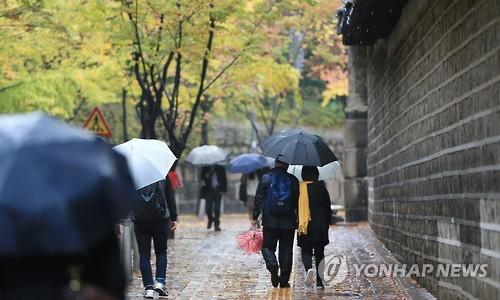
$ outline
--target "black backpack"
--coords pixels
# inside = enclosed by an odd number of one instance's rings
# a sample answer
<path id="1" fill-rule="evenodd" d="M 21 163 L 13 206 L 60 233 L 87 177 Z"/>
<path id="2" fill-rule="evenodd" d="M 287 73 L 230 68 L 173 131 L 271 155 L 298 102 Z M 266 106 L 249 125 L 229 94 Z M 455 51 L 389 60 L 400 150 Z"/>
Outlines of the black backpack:
<path id="1" fill-rule="evenodd" d="M 165 190 L 166 186 L 164 182 L 160 181 L 139 189 L 139 191 L 144 201 L 144 205 L 135 216 L 135 220 L 141 222 L 157 222 L 165 220 L 169 217 L 169 211 L 167 207 L 166 200 Z"/>

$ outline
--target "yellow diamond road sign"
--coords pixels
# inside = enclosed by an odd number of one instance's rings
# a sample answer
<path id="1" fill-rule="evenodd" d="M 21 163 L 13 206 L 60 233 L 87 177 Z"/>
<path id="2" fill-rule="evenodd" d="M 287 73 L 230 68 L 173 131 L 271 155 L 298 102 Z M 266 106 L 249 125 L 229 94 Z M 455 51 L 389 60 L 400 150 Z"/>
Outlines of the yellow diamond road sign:
<path id="1" fill-rule="evenodd" d="M 95 107 L 91 112 L 84 123 L 83 127 L 90 131 L 91 131 L 97 135 L 105 137 L 110 137 L 112 136 L 112 132 L 101 111 L 98 107 Z"/>

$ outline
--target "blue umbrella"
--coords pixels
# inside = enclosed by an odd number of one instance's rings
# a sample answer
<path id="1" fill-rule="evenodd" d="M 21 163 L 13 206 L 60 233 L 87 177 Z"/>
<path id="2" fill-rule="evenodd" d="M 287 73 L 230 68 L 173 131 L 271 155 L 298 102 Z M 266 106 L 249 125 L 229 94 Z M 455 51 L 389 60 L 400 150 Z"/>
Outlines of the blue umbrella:
<path id="1" fill-rule="evenodd" d="M 72 128 L 61 122 L 38 113 L 0 117 L 0 256 L 9 257 L 51 255 L 76 255 L 84 253 L 94 245 L 113 232 L 115 224 L 141 203 L 139 196 L 135 189 L 124 158 L 105 143 L 94 136 L 79 129 Z"/>
<path id="2" fill-rule="evenodd" d="M 267 162 L 266 158 L 260 154 L 254 153 L 248 154 L 241 154 L 230 160 L 228 168 L 228 171 L 232 173 L 242 173 L 246 174 L 251 173 L 257 170 L 266 166 Z"/>

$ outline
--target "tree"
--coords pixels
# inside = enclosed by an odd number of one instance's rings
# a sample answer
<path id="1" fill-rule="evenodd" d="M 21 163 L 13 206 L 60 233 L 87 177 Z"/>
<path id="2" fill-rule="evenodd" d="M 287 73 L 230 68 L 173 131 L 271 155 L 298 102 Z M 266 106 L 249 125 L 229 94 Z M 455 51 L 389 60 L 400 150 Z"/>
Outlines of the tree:
<path id="1" fill-rule="evenodd" d="M 341 0 L 319 0 L 312 3 L 304 3 L 298 7 L 297 13 L 291 17 L 290 23 L 294 26 L 300 27 L 305 34 L 303 41 L 303 45 L 305 53 L 304 70 L 305 74 L 304 81 L 318 79 L 325 84 L 322 94 L 323 106 L 325 106 L 333 99 L 347 95 L 348 80 L 347 71 L 347 57 L 346 48 L 342 45 L 341 37 L 336 34 L 337 22 L 336 11 L 341 5 Z"/>
<path id="2" fill-rule="evenodd" d="M 108 39 L 106 29 L 110 23 L 108 18 L 113 9 L 113 5 L 99 1 L 87 1 L 86 6 L 76 1 L 54 0 L 21 1 L 11 0 L 0 2 L 0 36 L 2 40 L 0 47 L 0 86 L 10 86 L 10 88 L 0 91 L 0 112 L 19 112 L 37 110 L 43 110 L 50 114 L 69 120 L 73 119 L 82 103 L 98 104 L 118 101 L 121 88 L 125 83 L 122 68 L 114 58 L 116 54 Z"/>
<path id="3" fill-rule="evenodd" d="M 231 100 L 232 108 L 237 110 L 249 120 L 259 142 L 264 138 L 274 133 L 279 120 L 280 114 L 283 110 L 293 110 L 300 113 L 301 100 L 299 89 L 299 72 L 292 66 L 286 62 L 280 63 L 269 57 L 264 57 L 260 56 L 252 62 L 254 63 L 246 64 L 244 69 L 240 68 L 234 69 L 231 73 L 232 80 L 228 82 L 225 91 Z M 258 121 L 264 125 L 264 131 L 259 130 Z"/>
<path id="4" fill-rule="evenodd" d="M 132 1 L 122 0 L 123 20 L 129 29 L 121 30 L 127 34 L 118 37 L 129 44 L 130 62 L 141 91 L 137 109 L 142 125 L 142 137 L 147 138 L 158 138 L 158 130 L 163 130 L 170 143 L 172 150 L 177 156 L 181 155 L 185 148 L 199 112 L 200 106 L 209 89 L 242 57 L 250 50 L 266 7 L 250 6 L 243 1 L 232 0 L 206 1 L 197 0 L 159 1 Z"/>
<path id="5" fill-rule="evenodd" d="M 246 116 L 260 140 L 273 133 L 278 125 L 293 127 L 304 125 L 326 127 L 341 125 L 343 118 L 342 103 L 328 103 L 332 99 L 337 99 L 347 93 L 347 56 L 339 38 L 335 34 L 336 10 L 340 5 L 340 1 L 295 1 L 291 0 L 278 7 L 276 16 L 263 24 L 266 37 L 259 50 L 241 72 L 247 76 L 238 76 L 238 65 L 230 74 L 232 78 L 225 84 L 236 87 L 231 89 L 226 88 L 225 92 L 229 92 L 234 105 L 228 105 L 226 115 L 232 116 L 238 111 L 238 116 Z M 285 85 L 280 85 L 273 76 L 267 74 L 279 74 L 278 79 L 288 78 Z M 270 84 L 264 87 L 259 82 L 265 82 Z M 272 96 L 273 90 L 281 90 Z M 289 72 L 295 76 L 282 75 Z"/>

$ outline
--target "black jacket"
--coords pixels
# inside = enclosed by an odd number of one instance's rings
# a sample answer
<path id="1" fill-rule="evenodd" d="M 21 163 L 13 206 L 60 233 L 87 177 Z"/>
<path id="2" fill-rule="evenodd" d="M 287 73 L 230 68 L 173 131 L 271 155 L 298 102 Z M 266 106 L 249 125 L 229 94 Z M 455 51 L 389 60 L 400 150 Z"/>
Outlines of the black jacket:
<path id="1" fill-rule="evenodd" d="M 309 205 L 311 221 L 309 221 L 308 228 L 308 235 L 298 235 L 297 241 L 299 246 L 321 245 L 323 246 L 329 244 L 328 233 L 331 216 L 331 210 L 329 194 L 323 182 L 313 182 L 308 185 Z"/>
<path id="2" fill-rule="evenodd" d="M 287 172 L 287 170 L 283 168 L 274 168 L 266 174 L 263 175 L 257 189 L 253 211 L 253 219 L 257 220 L 262 211 L 263 205 L 264 207 L 267 196 L 267 192 L 273 175 L 279 172 L 286 173 L 292 181 L 291 193 L 292 201 L 294 205 L 294 209 L 288 216 L 277 216 L 264 212 L 262 216 L 262 224 L 264 227 L 278 229 L 297 229 L 297 214 L 299 190 L 299 184 L 297 178 Z"/>
<path id="3" fill-rule="evenodd" d="M 227 193 L 227 180 L 226 171 L 224 167 L 219 165 L 213 166 L 206 166 L 202 167 L 201 173 L 202 191 L 205 189 L 212 190 L 211 178 L 212 180 L 212 174 L 216 174 L 218 182 L 218 186 L 216 190 L 221 193 Z"/>

